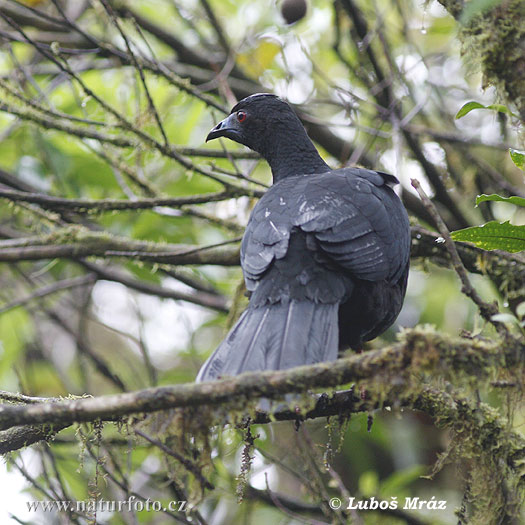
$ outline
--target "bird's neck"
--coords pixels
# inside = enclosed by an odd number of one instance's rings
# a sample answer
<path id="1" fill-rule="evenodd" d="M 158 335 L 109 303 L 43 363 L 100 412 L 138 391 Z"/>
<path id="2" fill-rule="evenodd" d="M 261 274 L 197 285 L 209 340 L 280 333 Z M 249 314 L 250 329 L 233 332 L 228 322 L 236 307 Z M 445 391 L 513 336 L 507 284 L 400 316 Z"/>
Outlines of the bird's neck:
<path id="1" fill-rule="evenodd" d="M 320 156 L 315 147 L 303 130 L 295 135 L 293 140 L 280 140 L 277 133 L 267 145 L 263 154 L 272 169 L 273 181 L 275 183 L 287 177 L 303 174 L 323 173 L 331 169 Z"/>

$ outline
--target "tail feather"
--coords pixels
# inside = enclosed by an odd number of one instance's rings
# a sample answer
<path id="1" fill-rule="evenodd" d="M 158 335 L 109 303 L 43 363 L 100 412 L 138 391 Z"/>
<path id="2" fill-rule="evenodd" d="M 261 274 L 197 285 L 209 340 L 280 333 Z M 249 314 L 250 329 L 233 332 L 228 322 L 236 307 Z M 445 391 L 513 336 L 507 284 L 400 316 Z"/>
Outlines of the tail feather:
<path id="1" fill-rule="evenodd" d="M 250 306 L 242 315 L 227 336 L 201 368 L 195 381 L 199 382 L 216 379 L 222 376 L 235 375 L 248 371 L 286 369 L 296 366 L 337 359 L 338 343 L 338 304 L 318 304 L 306 301 L 291 301 L 287 303 L 278 303 L 255 308 Z"/>
<path id="2" fill-rule="evenodd" d="M 261 316 L 254 316 L 254 323 L 250 323 L 248 318 L 247 327 L 243 331 L 239 338 L 239 342 L 243 343 L 248 345 L 244 353 L 240 352 L 236 352 L 230 357 L 231 367 L 233 375 L 237 374 L 251 366 L 254 367 L 264 359 L 264 355 L 261 354 L 261 349 L 258 342 L 262 336 L 262 332 L 265 327 L 265 323 L 270 313 L 270 308 L 265 308 Z M 255 328 L 253 335 L 246 330 Z M 232 353 L 230 348 L 229 354 Z"/>

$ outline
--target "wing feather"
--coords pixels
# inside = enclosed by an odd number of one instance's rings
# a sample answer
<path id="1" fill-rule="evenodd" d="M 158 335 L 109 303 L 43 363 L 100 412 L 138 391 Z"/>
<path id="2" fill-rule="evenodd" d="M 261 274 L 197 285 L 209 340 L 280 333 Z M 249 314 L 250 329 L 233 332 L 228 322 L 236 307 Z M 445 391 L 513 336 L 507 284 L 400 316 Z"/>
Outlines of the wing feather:
<path id="1" fill-rule="evenodd" d="M 275 259 L 283 258 L 287 252 L 292 231 L 298 229 L 312 234 L 313 240 L 309 238 L 308 249 L 321 251 L 324 257 L 357 278 L 374 281 L 398 279 L 407 263 L 410 242 L 407 214 L 400 201 L 388 184 L 397 181 L 393 176 L 355 168 L 346 168 L 321 174 L 291 177 L 283 180 L 272 186 L 255 207 L 246 230 L 241 247 L 241 261 L 248 289 L 252 291 Z"/>

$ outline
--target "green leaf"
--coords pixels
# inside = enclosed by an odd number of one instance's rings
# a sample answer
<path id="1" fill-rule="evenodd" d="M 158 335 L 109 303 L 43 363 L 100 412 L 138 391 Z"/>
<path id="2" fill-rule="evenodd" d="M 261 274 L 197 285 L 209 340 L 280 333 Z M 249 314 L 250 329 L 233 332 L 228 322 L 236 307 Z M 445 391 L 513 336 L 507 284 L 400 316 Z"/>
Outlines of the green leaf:
<path id="1" fill-rule="evenodd" d="M 474 101 L 470 101 L 463 105 L 460 110 L 456 113 L 455 119 L 457 119 L 461 118 L 467 114 L 471 111 L 475 109 L 483 109 L 486 107 L 485 106 L 479 103 Z"/>
<path id="2" fill-rule="evenodd" d="M 514 116 L 515 116 L 505 105 L 499 104 L 492 104 L 485 106 L 484 109 L 492 110 L 495 111 L 508 114 Z"/>
<path id="3" fill-rule="evenodd" d="M 508 221 L 501 223 L 496 221 L 492 221 L 481 226 L 475 226 L 452 232 L 452 238 L 457 241 L 463 241 L 470 242 L 485 250 L 494 250 L 499 249 L 514 253 L 525 250 L 525 226 L 519 226 L 513 225 Z"/>
<path id="4" fill-rule="evenodd" d="M 525 151 L 521 151 L 513 149 L 514 148 L 509 148 L 509 153 L 512 160 L 517 167 L 523 170 L 525 170 Z"/>
<path id="5" fill-rule="evenodd" d="M 488 194 L 477 195 L 476 202 L 476 206 L 483 202 L 489 201 L 493 201 L 506 202 L 519 206 L 525 207 L 525 198 L 514 196 L 507 197 L 503 197 L 497 194 L 493 194 L 487 195 Z"/>
<path id="6" fill-rule="evenodd" d="M 488 109 L 507 114 L 512 115 L 512 112 L 505 106 L 501 104 L 492 104 L 486 106 L 478 102 L 474 101 L 470 101 L 463 105 L 460 110 L 456 113 L 455 119 L 459 119 L 466 115 L 471 111 L 475 109 Z"/>

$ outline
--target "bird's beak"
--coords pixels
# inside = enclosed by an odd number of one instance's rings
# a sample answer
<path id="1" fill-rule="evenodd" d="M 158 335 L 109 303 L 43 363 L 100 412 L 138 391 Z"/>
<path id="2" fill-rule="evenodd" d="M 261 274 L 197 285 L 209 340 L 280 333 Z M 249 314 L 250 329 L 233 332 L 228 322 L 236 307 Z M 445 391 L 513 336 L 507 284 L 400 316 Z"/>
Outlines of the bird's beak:
<path id="1" fill-rule="evenodd" d="M 235 115 L 236 114 L 231 114 L 223 120 L 216 125 L 209 133 L 206 138 L 206 142 L 219 137 L 225 137 L 229 138 L 233 140 L 238 140 L 240 133 L 239 124 Z"/>

